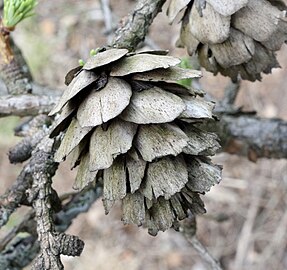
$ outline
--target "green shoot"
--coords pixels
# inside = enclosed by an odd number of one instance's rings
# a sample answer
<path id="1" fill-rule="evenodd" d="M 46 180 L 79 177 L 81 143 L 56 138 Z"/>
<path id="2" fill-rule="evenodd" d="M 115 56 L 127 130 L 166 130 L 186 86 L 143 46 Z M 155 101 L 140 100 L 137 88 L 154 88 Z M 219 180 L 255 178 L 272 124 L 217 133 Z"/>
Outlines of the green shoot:
<path id="1" fill-rule="evenodd" d="M 4 0 L 3 22 L 3 25 L 7 28 L 13 29 L 18 23 L 27 18 L 34 15 L 34 9 L 37 4 L 37 0 Z"/>

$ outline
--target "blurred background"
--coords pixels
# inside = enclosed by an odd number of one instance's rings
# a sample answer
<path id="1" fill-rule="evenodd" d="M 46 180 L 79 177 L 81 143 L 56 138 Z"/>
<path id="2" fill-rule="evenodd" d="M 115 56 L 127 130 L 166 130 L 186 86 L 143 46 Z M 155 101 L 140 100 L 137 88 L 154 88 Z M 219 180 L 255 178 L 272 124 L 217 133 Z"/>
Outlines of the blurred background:
<path id="1" fill-rule="evenodd" d="M 215 257 L 219 259 L 225 269 L 232 270 L 251 269 L 249 270 L 261 269 L 282 270 L 287 268 L 287 161 L 262 159 L 253 164 L 245 158 L 223 154 L 215 155 L 213 161 L 224 166 L 222 182 L 203 198 L 207 209 L 207 214 L 198 218 L 198 237 Z M 21 23 L 14 34 L 14 39 L 21 49 L 30 67 L 35 80 L 56 89 L 65 89 L 64 76 L 72 68 L 78 65 L 78 59 L 87 59 L 91 49 L 107 44 L 109 29 L 117 25 L 121 17 L 126 15 L 133 8 L 135 1 L 129 0 L 109 0 L 112 11 L 110 20 L 102 10 L 101 3 L 108 3 L 102 0 L 60 0 L 54 1 L 40 0 L 37 9 L 37 15 Z M 101 200 L 93 205 L 88 213 L 81 214 L 73 223 L 68 232 L 77 235 L 85 241 L 85 248 L 80 258 L 63 257 L 65 269 L 106 270 L 203 270 L 208 268 L 180 233 L 170 230 L 155 237 L 150 237 L 145 229 L 132 226 L 124 226 L 120 220 L 120 206 L 114 207 L 109 215 L 105 216 Z M 275 117 L 287 120 L 287 93 L 286 89 L 287 79 L 287 47 L 285 44 L 277 55 L 282 68 L 273 70 L 272 75 L 264 75 L 262 82 L 251 83 L 243 82 L 236 104 L 247 110 L 256 110 L 261 117 Z M 0 189 L 2 194 L 13 182 L 22 167 L 9 164 L 7 154 L 9 147 L 15 144 L 19 139 L 13 136 L 13 129 L 21 119 L 10 117 L 0 120 Z M 146 42 L 154 48 L 168 49 L 171 55 L 182 57 L 186 55 L 186 51 L 174 47 L 179 34 L 179 24 L 169 25 L 164 12 L 155 19 Z M 218 99 L 222 97 L 224 88 L 230 80 L 221 76 L 215 76 L 205 72 L 200 82 L 204 90 Z M 71 191 L 75 173 L 63 163 L 54 180 L 55 189 L 61 194 Z M 19 221 L 26 209 L 22 209 L 13 215 L 11 221 L 0 234 L 1 237 Z"/>

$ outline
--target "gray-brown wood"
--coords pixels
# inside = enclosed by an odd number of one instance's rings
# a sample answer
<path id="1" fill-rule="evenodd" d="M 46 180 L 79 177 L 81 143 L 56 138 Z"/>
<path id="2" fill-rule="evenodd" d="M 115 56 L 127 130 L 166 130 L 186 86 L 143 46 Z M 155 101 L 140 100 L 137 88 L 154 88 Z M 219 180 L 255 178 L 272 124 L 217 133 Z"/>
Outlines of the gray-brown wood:
<path id="1" fill-rule="evenodd" d="M 131 51 L 135 51 L 139 43 L 144 40 L 149 28 L 155 17 L 158 13 L 162 11 L 162 7 L 166 0 L 147 0 L 143 1 L 138 1 L 133 13 L 130 13 L 127 17 L 122 23 L 115 33 L 114 39 L 112 43 L 112 47 L 121 48 L 125 48 Z M 140 29 L 142 31 L 137 31 Z"/>
<path id="2" fill-rule="evenodd" d="M 80 166 L 79 166 L 76 177 L 73 187 L 74 189 L 81 190 L 91 183 L 96 179 L 96 174 L 97 176 L 98 171 L 90 171 L 89 168 L 90 155 L 88 152 L 81 160 Z"/>
<path id="3" fill-rule="evenodd" d="M 42 95 L 33 95 L 29 94 L 25 95 L 6 95 L 0 96 L 0 117 L 14 116 L 18 116 L 22 117 L 27 116 L 35 116 L 41 114 L 48 114 L 58 101 L 59 97 L 50 96 L 46 93 Z M 4 86 L 0 84 L 0 91 L 1 90 L 5 90 L 1 86 Z"/>
<path id="4" fill-rule="evenodd" d="M 237 65 L 248 62 L 251 59 L 255 52 L 255 46 L 252 38 L 251 38 L 239 31 L 232 28 L 230 30 L 230 35 L 228 39 L 222 43 L 209 45 L 216 60 L 223 68 L 228 68 L 231 66 Z"/>
<path id="5" fill-rule="evenodd" d="M 195 192 L 204 193 L 209 191 L 211 187 L 217 184 L 221 181 L 221 172 L 222 168 L 218 166 L 202 160 L 195 158 L 189 158 L 188 160 L 187 158 L 188 177 L 189 181 L 186 185 L 191 191 Z"/>
<path id="6" fill-rule="evenodd" d="M 123 58 L 122 60 L 114 64 L 112 67 L 110 75 L 113 76 L 125 76 L 133 73 L 149 71 L 154 69 L 161 68 L 167 68 L 173 66 L 174 66 L 180 63 L 180 59 L 170 56 L 165 56 L 152 54 L 148 54 L 140 53 L 142 54 L 138 54 Z"/>
<path id="7" fill-rule="evenodd" d="M 108 82 L 104 88 L 99 91 L 92 91 L 85 99 L 81 104 L 77 112 L 77 118 L 81 126 L 97 126 L 110 120 L 114 118 L 120 114 L 127 106 L 129 104 L 132 93 L 131 86 L 125 81 L 118 78 L 109 78 Z"/>
<path id="8" fill-rule="evenodd" d="M 220 43 L 224 41 L 228 38 L 230 29 L 230 16 L 224 16 L 215 11 L 210 4 L 206 3 L 206 7 L 202 11 L 202 15 L 201 17 L 195 5 L 192 7 L 190 15 L 190 20 L 189 20 L 191 32 L 194 37 L 201 42 L 205 44 L 213 44 Z"/>
<path id="9" fill-rule="evenodd" d="M 207 101 L 202 98 L 198 97 L 182 96 L 182 100 L 184 101 L 186 105 L 186 109 L 180 114 L 179 118 L 184 120 L 188 122 L 188 121 L 192 121 L 195 119 L 212 119 L 212 111 L 215 105 L 213 102 L 211 102 Z"/>
<path id="10" fill-rule="evenodd" d="M 171 122 L 182 113 L 186 106 L 182 100 L 177 96 L 171 93 L 165 91 L 157 87 L 153 87 L 153 88 L 141 91 L 142 92 L 134 92 L 129 105 L 120 116 L 124 120 L 140 124 L 159 123 Z"/>
<path id="11" fill-rule="evenodd" d="M 135 146 L 139 151 L 144 160 L 150 162 L 157 158 L 169 155 L 177 156 L 178 154 L 182 152 L 183 148 L 187 146 L 189 138 L 187 136 L 180 128 L 173 124 L 166 123 L 162 124 L 144 125 L 140 126 L 135 142 Z"/>
<path id="12" fill-rule="evenodd" d="M 287 158 L 287 122 L 279 119 L 265 119 L 250 115 L 245 115 L 245 114 L 234 116 L 226 114 L 223 114 L 220 121 L 212 123 L 208 128 L 209 130 L 218 134 L 223 151 L 232 154 L 248 157 L 250 160 L 255 161 L 260 158 Z"/>
<path id="13" fill-rule="evenodd" d="M 140 190 L 144 196 L 151 200 L 158 197 L 163 196 L 167 200 L 173 195 L 178 192 L 184 187 L 188 180 L 187 168 L 184 160 L 182 156 L 178 156 L 174 158 L 170 157 L 165 157 L 155 162 L 149 164 L 146 175 L 146 178 L 141 187 Z"/>
<path id="14" fill-rule="evenodd" d="M 243 7 L 247 5 L 248 1 L 249 0 L 206 0 L 217 12 L 224 16 L 229 16 L 233 14 L 239 10 Z"/>
<path id="15" fill-rule="evenodd" d="M 122 220 L 124 224 L 135 224 L 139 226 L 143 224 L 145 217 L 145 213 L 144 196 L 138 191 L 133 194 L 127 194 L 123 200 L 122 203 L 122 210 L 123 214 L 122 216 Z"/>
<path id="16" fill-rule="evenodd" d="M 60 145 L 60 146 L 56 152 L 54 158 L 56 162 L 60 162 L 64 160 L 71 152 L 81 141 L 92 129 L 92 127 L 81 127 L 78 121 L 74 118 L 70 124 Z"/>
<path id="17" fill-rule="evenodd" d="M 119 155 L 127 152 L 131 148 L 132 144 L 133 138 L 137 130 L 137 125 L 132 123 L 123 121 L 119 119 L 114 119 L 106 130 L 101 126 L 97 127 L 92 134 L 90 140 L 90 144 L 89 151 L 91 156 L 90 159 L 90 170 L 93 171 L 109 168 L 112 164 L 114 159 Z"/>
<path id="18" fill-rule="evenodd" d="M 103 179 L 104 183 L 103 192 L 103 200 L 106 200 L 111 202 L 116 200 L 123 199 L 126 195 L 126 173 L 125 171 L 124 160 L 120 157 L 114 161 L 112 166 L 109 168 L 104 170 L 103 173 Z M 106 211 L 108 210 L 107 208 Z"/>
<path id="19" fill-rule="evenodd" d="M 187 69 L 182 68 L 178 67 L 169 67 L 171 68 L 163 69 L 159 69 L 141 73 L 138 73 L 132 76 L 132 79 L 136 80 L 149 81 L 153 81 L 157 82 L 159 81 L 170 82 L 172 83 L 177 81 L 180 80 L 188 78 L 198 78 L 202 77 L 202 72 L 197 70 Z"/>
<path id="20" fill-rule="evenodd" d="M 247 35 L 260 42 L 268 40 L 272 34 L 276 31 L 279 21 L 280 16 L 282 16 L 281 11 L 275 7 L 271 5 L 268 1 L 264 0 L 259 1 L 257 0 L 249 0 L 247 6 L 238 11 L 232 18 L 232 25 Z"/>
<path id="21" fill-rule="evenodd" d="M 213 155 L 220 149 L 220 145 L 218 141 L 219 139 L 215 133 L 208 132 L 197 128 L 192 126 L 193 125 L 186 125 L 184 129 L 185 134 L 188 136 L 189 140 L 188 139 L 188 144 L 183 150 L 184 153 L 191 155 Z"/>
<path id="22" fill-rule="evenodd" d="M 64 92 L 56 106 L 52 109 L 49 115 L 53 115 L 60 111 L 65 104 L 72 98 L 78 94 L 81 91 L 90 85 L 97 80 L 100 76 L 96 73 L 84 70 L 82 70 L 72 81 Z"/>
<path id="23" fill-rule="evenodd" d="M 116 61 L 125 56 L 128 52 L 128 50 L 126 49 L 112 49 L 114 48 L 101 52 L 99 52 L 94 56 L 89 57 L 89 58 L 83 67 L 83 69 L 87 70 L 91 70 L 111 63 Z"/>
<path id="24" fill-rule="evenodd" d="M 137 190 L 141 187 L 140 186 L 145 174 L 146 163 L 138 154 L 134 149 L 131 149 L 128 153 L 126 157 L 126 164 L 127 172 L 129 177 L 130 191 L 132 194 Z"/>

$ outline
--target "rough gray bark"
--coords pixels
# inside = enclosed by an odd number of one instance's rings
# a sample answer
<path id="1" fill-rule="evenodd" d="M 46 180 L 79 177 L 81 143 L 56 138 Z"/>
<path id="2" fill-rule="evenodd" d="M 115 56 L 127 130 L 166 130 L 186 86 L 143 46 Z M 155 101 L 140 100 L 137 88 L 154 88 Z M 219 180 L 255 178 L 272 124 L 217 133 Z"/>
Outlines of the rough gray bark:
<path id="1" fill-rule="evenodd" d="M 221 115 L 221 120 L 218 122 L 209 126 L 211 131 L 217 133 L 221 140 L 221 144 L 224 152 L 248 157 L 251 161 L 255 161 L 259 158 L 287 158 L 287 122 L 279 119 L 263 119 L 252 115 L 244 114 L 240 115 Z"/>
<path id="2" fill-rule="evenodd" d="M 2 242 L 0 246 L 0 270 L 5 270 L 9 269 L 14 270 L 18 270 L 22 269 L 30 263 L 37 255 L 40 249 L 40 245 L 37 239 L 35 216 L 35 212 L 30 212 L 23 220 L 19 226 L 12 231 Z M 102 194 L 102 187 L 98 185 L 95 187 L 90 187 L 84 192 L 73 195 L 69 202 L 63 206 L 62 210 L 55 215 L 55 224 L 58 232 L 64 232 L 71 225 L 73 220 L 80 214 L 88 211 L 91 206 Z M 21 232 L 27 232 L 30 234 L 26 237 L 17 238 L 17 234 Z"/>
<path id="3" fill-rule="evenodd" d="M 15 95 L 20 94 L 26 94 L 32 92 L 32 78 L 26 63 L 23 57 L 19 48 L 15 45 L 13 41 L 10 37 L 8 32 L 3 29 L 1 22 L 0 37 L 0 45 L 1 49 L 0 58 L 0 77 L 4 82 L 7 88 L 9 94 Z"/>
<path id="4" fill-rule="evenodd" d="M 114 40 L 112 42 L 112 47 L 119 48 L 125 48 L 131 51 L 135 49 L 140 42 L 144 40 L 147 33 L 148 29 L 156 15 L 160 12 L 162 7 L 166 0 L 140 0 L 132 13 L 128 17 L 123 19 L 122 25 L 116 32 Z"/>
<path id="5" fill-rule="evenodd" d="M 54 106 L 58 100 L 58 97 L 43 95 L 39 96 L 35 95 L 19 95 L 15 96 L 0 96 L 0 117 L 11 116 L 11 115 L 23 117 L 26 116 L 34 116 L 38 115 L 42 113 L 44 114 L 48 114 Z"/>

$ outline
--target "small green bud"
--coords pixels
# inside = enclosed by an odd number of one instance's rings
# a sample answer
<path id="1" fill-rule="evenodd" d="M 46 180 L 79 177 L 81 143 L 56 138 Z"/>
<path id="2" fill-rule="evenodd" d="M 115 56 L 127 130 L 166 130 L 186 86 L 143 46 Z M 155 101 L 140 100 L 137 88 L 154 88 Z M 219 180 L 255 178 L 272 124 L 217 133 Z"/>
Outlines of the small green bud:
<path id="1" fill-rule="evenodd" d="M 79 63 L 80 66 L 84 66 L 85 64 L 84 60 L 83 59 L 79 59 L 78 63 Z"/>
<path id="2" fill-rule="evenodd" d="M 99 52 L 99 48 L 95 49 L 90 50 L 90 56 L 94 56 Z"/>

